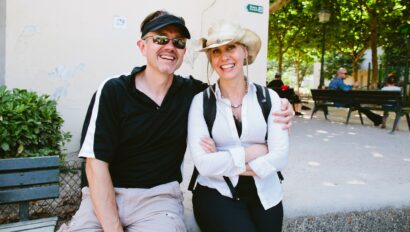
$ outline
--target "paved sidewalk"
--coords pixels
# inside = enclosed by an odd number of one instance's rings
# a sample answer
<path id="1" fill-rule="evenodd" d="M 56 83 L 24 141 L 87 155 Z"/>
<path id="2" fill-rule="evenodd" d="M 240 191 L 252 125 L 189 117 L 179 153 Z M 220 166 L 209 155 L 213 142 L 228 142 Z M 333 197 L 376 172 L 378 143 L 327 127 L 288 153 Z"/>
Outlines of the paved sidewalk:
<path id="1" fill-rule="evenodd" d="M 295 117 L 291 133 L 291 142 L 288 166 L 284 172 L 285 180 L 283 184 L 284 191 L 285 231 L 376 231 L 400 231 L 410 231 L 410 134 L 404 117 L 402 117 L 399 128 L 393 135 L 389 134 L 392 125 L 393 115 L 389 118 L 387 129 L 375 128 L 368 119 L 364 118 L 365 126 L 361 125 L 358 116 L 354 112 L 348 126 L 344 124 L 347 113 L 346 109 L 331 108 L 328 122 L 324 119 L 323 112 L 317 112 L 314 118 L 310 119 L 310 111 L 304 111 L 305 117 Z M 198 231 L 192 214 L 191 193 L 186 190 L 192 171 L 192 160 L 188 153 L 185 160 L 184 175 L 184 181 L 181 187 L 184 192 L 185 199 L 187 223 L 190 231 Z"/>

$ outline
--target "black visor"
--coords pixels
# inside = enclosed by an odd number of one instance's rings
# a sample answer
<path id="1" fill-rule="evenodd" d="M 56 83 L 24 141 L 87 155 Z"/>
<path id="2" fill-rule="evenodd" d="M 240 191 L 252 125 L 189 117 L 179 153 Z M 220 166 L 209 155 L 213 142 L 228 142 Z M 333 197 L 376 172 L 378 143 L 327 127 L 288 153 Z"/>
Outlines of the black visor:
<path id="1" fill-rule="evenodd" d="M 188 30 L 185 25 L 184 21 L 180 18 L 172 15 L 163 15 L 145 24 L 143 28 L 141 28 L 141 38 L 149 32 L 153 32 L 170 25 L 174 25 L 179 28 L 181 33 L 185 38 L 190 39 L 190 34 Z"/>

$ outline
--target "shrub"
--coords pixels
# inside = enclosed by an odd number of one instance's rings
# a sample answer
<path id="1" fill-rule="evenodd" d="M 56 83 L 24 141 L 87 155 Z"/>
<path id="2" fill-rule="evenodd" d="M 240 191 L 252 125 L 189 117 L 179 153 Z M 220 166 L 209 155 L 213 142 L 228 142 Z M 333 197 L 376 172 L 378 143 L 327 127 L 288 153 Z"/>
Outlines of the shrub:
<path id="1" fill-rule="evenodd" d="M 49 99 L 49 95 L 39 95 L 35 92 L 19 89 L 7 90 L 6 86 L 0 86 L 0 158 L 12 158 L 59 155 L 62 158 L 62 148 L 66 142 L 70 141 L 71 135 L 69 132 L 63 132 L 61 128 L 64 121 L 59 115 L 56 108 L 56 101 Z"/>

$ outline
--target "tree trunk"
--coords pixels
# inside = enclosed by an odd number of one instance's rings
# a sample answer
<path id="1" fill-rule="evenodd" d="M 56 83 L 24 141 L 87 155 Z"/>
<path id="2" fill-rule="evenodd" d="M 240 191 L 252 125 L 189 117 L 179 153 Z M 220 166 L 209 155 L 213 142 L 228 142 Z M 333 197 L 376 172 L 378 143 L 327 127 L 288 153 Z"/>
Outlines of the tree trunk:
<path id="1" fill-rule="evenodd" d="M 298 93 L 299 93 L 300 77 L 300 63 L 299 56 L 298 56 L 295 63 L 296 73 L 296 79 L 295 92 Z"/>
<path id="2" fill-rule="evenodd" d="M 354 82 L 357 82 L 358 80 L 358 60 L 361 59 L 357 57 L 353 57 L 352 62 L 352 73 L 354 80 Z"/>
<path id="3" fill-rule="evenodd" d="M 291 1 L 289 0 L 276 0 L 275 2 L 270 5 L 269 12 L 271 14 L 276 12 L 286 5 Z"/>
<path id="4" fill-rule="evenodd" d="M 283 45 L 281 41 L 279 41 L 278 46 L 278 71 L 276 72 L 282 73 L 282 69 L 283 57 Z"/>
<path id="5" fill-rule="evenodd" d="M 377 13 L 375 9 L 371 9 L 369 13 L 370 13 L 370 44 L 372 55 L 372 59 L 371 57 L 372 63 L 372 68 L 373 66 L 372 73 L 372 86 L 376 88 L 379 77 L 378 79 L 378 56 L 377 47 L 378 27 L 378 22 Z"/>

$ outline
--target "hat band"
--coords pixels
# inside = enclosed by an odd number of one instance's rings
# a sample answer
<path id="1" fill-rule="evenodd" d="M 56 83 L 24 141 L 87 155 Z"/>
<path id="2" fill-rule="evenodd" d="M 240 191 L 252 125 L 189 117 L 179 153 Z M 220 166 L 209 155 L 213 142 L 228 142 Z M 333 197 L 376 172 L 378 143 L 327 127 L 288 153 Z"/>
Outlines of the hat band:
<path id="1" fill-rule="evenodd" d="M 232 41 L 234 39 L 230 38 L 228 39 L 216 39 L 216 40 L 206 44 L 208 45 L 206 46 L 210 46 L 216 44 L 221 44 L 228 41 Z"/>

